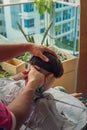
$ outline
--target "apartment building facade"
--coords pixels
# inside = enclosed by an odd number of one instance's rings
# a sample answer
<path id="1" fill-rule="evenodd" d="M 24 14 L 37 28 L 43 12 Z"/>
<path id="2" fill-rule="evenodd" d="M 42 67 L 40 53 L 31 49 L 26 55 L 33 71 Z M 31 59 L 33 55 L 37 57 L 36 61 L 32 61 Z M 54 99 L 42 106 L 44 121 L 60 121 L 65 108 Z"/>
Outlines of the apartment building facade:
<path id="1" fill-rule="evenodd" d="M 58 38 L 58 40 L 62 41 L 64 40 L 75 41 L 79 40 L 79 28 L 80 14 L 80 10 L 79 6 L 75 6 L 63 4 L 62 3 L 54 2 L 54 6 L 53 11 L 54 9 L 53 18 L 52 15 L 49 22 L 49 17 L 51 16 L 46 16 L 42 15 L 39 14 L 36 8 L 36 4 L 34 3 L 28 4 L 28 3 L 17 5 L 5 7 L 5 20 L 8 16 L 8 22 L 6 21 L 6 30 L 7 38 L 11 40 L 14 39 L 19 39 L 16 37 L 23 37 L 23 35 L 21 34 L 17 25 L 17 22 L 19 22 L 22 26 L 23 29 L 27 36 L 28 35 L 34 35 L 38 34 L 43 35 L 45 31 L 45 26 L 47 22 L 47 27 L 50 23 L 52 18 L 54 23 L 53 25 L 53 29 L 51 33 L 53 36 L 54 37 Z M 57 27 L 60 29 L 58 30 L 54 29 Z M 45 20 L 45 25 L 44 23 Z"/>

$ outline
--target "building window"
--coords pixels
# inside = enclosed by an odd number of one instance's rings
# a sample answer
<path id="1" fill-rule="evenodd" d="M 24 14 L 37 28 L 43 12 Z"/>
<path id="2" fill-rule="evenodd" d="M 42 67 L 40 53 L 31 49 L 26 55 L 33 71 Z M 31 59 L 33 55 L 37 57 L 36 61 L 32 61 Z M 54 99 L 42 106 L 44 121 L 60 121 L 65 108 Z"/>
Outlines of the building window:
<path id="1" fill-rule="evenodd" d="M 67 31 L 70 31 L 71 27 L 71 23 L 69 21 L 67 24 Z"/>
<path id="2" fill-rule="evenodd" d="M 64 10 L 63 15 L 63 20 L 66 20 L 68 15 L 66 14 L 68 14 L 68 10 Z"/>
<path id="3" fill-rule="evenodd" d="M 25 18 L 24 23 L 24 27 L 28 28 L 33 27 L 34 27 L 34 19 L 30 19 L 26 20 Z"/>
<path id="4" fill-rule="evenodd" d="M 61 21 L 61 17 L 57 17 L 55 21 L 56 22 L 60 22 Z"/>
<path id="5" fill-rule="evenodd" d="M 0 32 L 0 34 L 6 37 L 7 36 L 5 32 Z"/>
<path id="6" fill-rule="evenodd" d="M 65 10 L 63 13 L 63 20 L 66 20 L 71 18 L 71 12 L 69 10 Z"/>
<path id="7" fill-rule="evenodd" d="M 44 20 L 44 15 L 40 15 L 40 20 Z"/>
<path id="8" fill-rule="evenodd" d="M 56 8 L 61 8 L 62 6 L 62 4 L 56 3 Z"/>
<path id="9" fill-rule="evenodd" d="M 62 32 L 64 33 L 68 31 L 67 24 L 66 22 L 64 25 L 63 23 L 63 31 Z"/>
<path id="10" fill-rule="evenodd" d="M 0 19 L 0 27 L 2 25 L 2 21 Z"/>
<path id="11" fill-rule="evenodd" d="M 4 13 L 4 8 L 1 8 L 0 6 L 0 13 Z"/>
<path id="12" fill-rule="evenodd" d="M 59 12 L 55 14 L 55 22 L 60 22 L 61 20 L 61 12 Z"/>
<path id="13" fill-rule="evenodd" d="M 1 12 L 1 7 L 0 9 L 0 14 Z"/>
<path id="14" fill-rule="evenodd" d="M 24 12 L 33 12 L 34 10 L 34 4 L 24 4 Z"/>
<path id="15" fill-rule="evenodd" d="M 40 29 L 40 33 L 44 33 L 45 32 L 45 28 L 41 28 L 43 29 Z"/>

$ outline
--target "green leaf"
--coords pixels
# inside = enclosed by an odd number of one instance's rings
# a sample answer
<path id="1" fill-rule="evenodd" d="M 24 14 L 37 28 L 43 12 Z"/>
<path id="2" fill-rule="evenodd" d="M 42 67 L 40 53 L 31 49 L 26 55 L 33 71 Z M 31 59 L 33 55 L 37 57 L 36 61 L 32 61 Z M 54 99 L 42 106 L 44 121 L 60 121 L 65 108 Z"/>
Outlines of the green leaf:
<path id="1" fill-rule="evenodd" d="M 55 30 L 56 32 L 60 32 L 60 30 L 59 26 L 55 26 Z"/>
<path id="2" fill-rule="evenodd" d="M 35 0 L 36 5 L 36 9 L 39 13 L 40 15 L 44 14 L 45 11 L 48 11 L 46 12 L 50 14 L 50 13 L 52 9 L 52 6 L 53 0 Z"/>
<path id="3" fill-rule="evenodd" d="M 0 78 L 4 78 L 5 76 L 2 74 L 0 74 Z"/>

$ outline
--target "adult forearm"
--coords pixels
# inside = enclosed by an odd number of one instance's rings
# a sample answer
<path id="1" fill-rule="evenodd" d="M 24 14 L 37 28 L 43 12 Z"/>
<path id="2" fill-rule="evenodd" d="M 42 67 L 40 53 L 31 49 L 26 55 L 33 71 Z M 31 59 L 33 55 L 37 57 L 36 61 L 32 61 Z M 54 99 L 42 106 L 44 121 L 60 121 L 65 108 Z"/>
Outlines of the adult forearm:
<path id="1" fill-rule="evenodd" d="M 8 44 L 10 45 L 3 44 L 1 45 L 0 43 L 0 56 L 1 54 L 0 58 L 0 62 L 10 59 L 14 57 L 16 57 L 22 54 L 27 51 L 31 50 L 31 47 L 34 45 L 26 43 L 24 44 Z"/>
<path id="2" fill-rule="evenodd" d="M 39 87 L 43 86 L 45 81 L 45 76 L 32 66 L 31 66 L 28 76 L 28 81 L 26 85 L 23 90 L 19 95 L 12 103 L 8 105 L 8 109 L 15 115 L 17 124 L 16 126 L 16 130 L 18 130 L 18 129 L 24 122 L 27 116 L 29 115 L 31 104 L 33 97 L 34 94 L 36 89 Z"/>
<path id="3" fill-rule="evenodd" d="M 25 88 L 19 95 L 12 103 L 8 105 L 8 109 L 15 115 L 17 124 L 16 125 L 16 130 L 18 130 L 20 127 L 24 122 L 26 118 L 29 114 L 32 100 L 33 96 L 35 90 L 32 88 L 33 84 L 31 82 L 28 87 L 28 84 Z"/>

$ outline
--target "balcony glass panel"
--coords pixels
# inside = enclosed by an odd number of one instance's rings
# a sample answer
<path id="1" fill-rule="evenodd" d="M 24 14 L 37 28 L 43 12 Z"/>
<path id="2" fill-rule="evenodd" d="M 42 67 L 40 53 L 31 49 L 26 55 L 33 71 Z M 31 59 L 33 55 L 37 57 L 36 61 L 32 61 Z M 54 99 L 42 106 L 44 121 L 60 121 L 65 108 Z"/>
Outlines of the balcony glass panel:
<path id="1" fill-rule="evenodd" d="M 0 43 L 3 43 L 7 42 L 8 44 L 13 43 L 19 43 L 27 42 L 20 29 L 18 25 L 19 23 L 25 34 L 26 36 L 31 35 L 35 38 L 35 43 L 41 44 L 42 39 L 47 29 L 52 21 L 53 21 L 52 27 L 49 29 L 48 34 L 44 43 L 48 40 L 50 44 L 54 44 L 59 47 L 67 50 L 73 53 L 73 54 L 77 54 L 79 50 L 79 39 L 80 13 L 80 7 L 76 0 L 76 3 L 75 0 L 73 2 L 71 1 L 73 4 L 70 4 L 70 1 L 64 1 L 66 0 L 59 2 L 61 1 L 56 0 L 52 3 L 53 5 L 53 7 L 50 13 L 51 14 L 45 13 L 40 15 L 39 11 L 36 8 L 36 4 L 31 1 L 27 3 L 27 0 L 26 1 L 26 3 L 22 3 L 25 1 L 21 0 L 23 1 L 20 0 L 20 3 L 16 0 L 12 1 L 11 1 L 13 5 L 4 6 L 0 6 Z M 7 0 L 6 1 L 2 1 L 2 3 L 7 4 Z M 38 39 L 37 37 L 38 35 Z M 3 23 L 5 24 L 2 24 Z"/>

